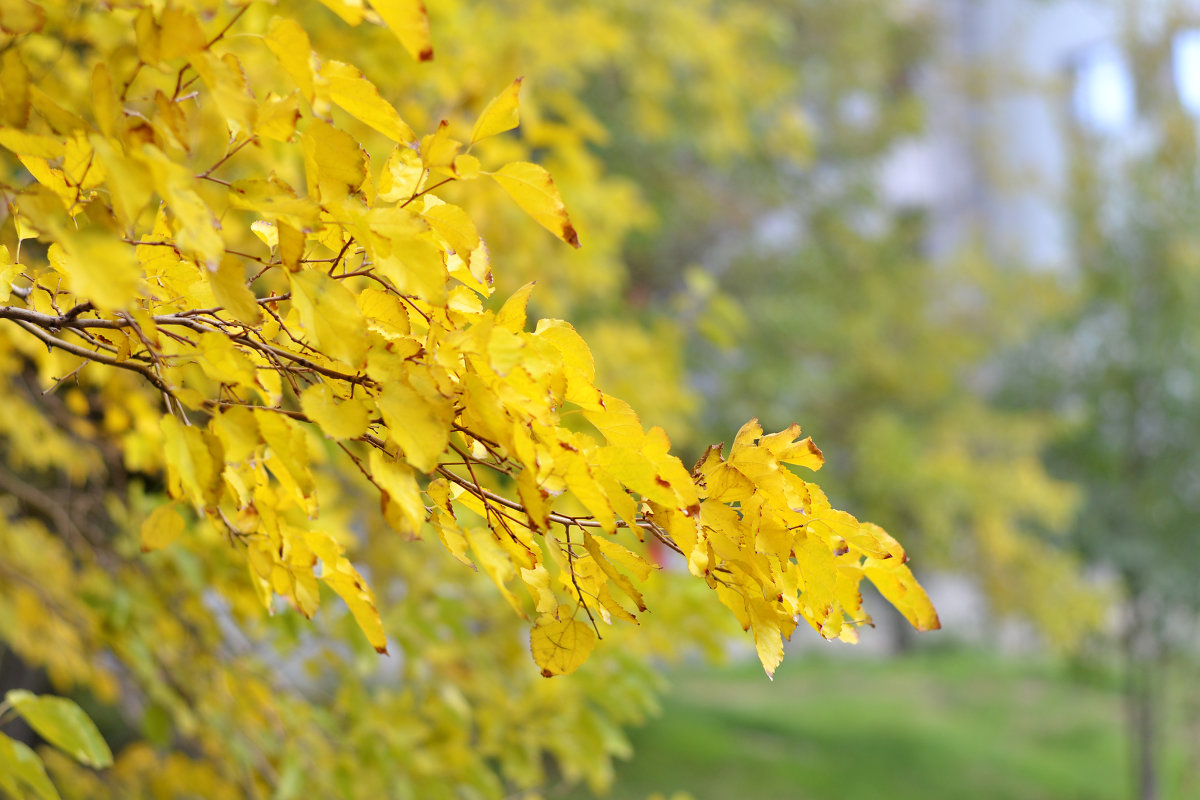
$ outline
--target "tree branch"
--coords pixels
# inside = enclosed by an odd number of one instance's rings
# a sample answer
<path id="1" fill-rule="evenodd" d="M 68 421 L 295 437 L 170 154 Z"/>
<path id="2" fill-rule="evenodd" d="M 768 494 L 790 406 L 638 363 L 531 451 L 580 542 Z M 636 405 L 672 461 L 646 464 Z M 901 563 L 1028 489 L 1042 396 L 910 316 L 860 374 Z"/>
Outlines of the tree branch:
<path id="1" fill-rule="evenodd" d="M 144 365 L 128 361 L 120 361 L 105 354 L 82 347 L 56 337 L 41 328 L 37 324 L 10 317 L 16 319 L 18 325 L 48 345 L 89 360 L 140 374 L 154 386 L 165 394 L 174 397 L 173 391 L 158 375 Z"/>

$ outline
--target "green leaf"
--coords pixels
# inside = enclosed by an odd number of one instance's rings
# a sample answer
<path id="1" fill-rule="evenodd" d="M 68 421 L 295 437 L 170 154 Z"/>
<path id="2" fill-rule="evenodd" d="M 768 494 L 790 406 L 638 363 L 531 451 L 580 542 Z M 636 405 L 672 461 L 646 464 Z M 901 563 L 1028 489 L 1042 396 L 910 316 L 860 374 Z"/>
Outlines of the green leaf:
<path id="1" fill-rule="evenodd" d="M 40 800 L 60 800 L 60 796 L 46 774 L 42 761 L 29 747 L 0 733 L 0 788 L 14 798 L 18 798 L 28 796 L 19 789 L 22 784 L 28 787 Z"/>
<path id="2" fill-rule="evenodd" d="M 7 693 L 6 699 L 34 730 L 50 744 L 70 755 L 83 764 L 97 768 L 111 767 L 113 759 L 111 751 L 93 722 L 75 702 L 64 697 L 50 696 L 39 697 L 25 690 L 12 690 Z"/>

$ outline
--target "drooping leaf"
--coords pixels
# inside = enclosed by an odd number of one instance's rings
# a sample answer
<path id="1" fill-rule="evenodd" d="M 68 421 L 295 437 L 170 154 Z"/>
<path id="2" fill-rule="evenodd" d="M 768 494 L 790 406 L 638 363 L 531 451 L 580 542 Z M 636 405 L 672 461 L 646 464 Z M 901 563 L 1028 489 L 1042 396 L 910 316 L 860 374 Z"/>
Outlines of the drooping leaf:
<path id="1" fill-rule="evenodd" d="M 370 473 L 382 492 L 381 500 L 385 518 L 398 532 L 413 538 L 418 535 L 426 515 L 415 473 L 408 465 L 389 459 L 377 450 L 373 449 L 370 455 Z"/>
<path id="2" fill-rule="evenodd" d="M 165 548 L 181 535 L 185 527 L 185 522 L 176 509 L 175 504 L 169 503 L 156 507 L 143 523 L 141 529 L 141 548 L 144 553 Z"/>
<path id="3" fill-rule="evenodd" d="M 0 789 L 4 789 L 13 798 L 27 797 L 27 792 L 31 792 L 39 800 L 61 800 L 60 796 L 47 774 L 42 761 L 33 750 L 23 743 L 0 733 Z"/>
<path id="4" fill-rule="evenodd" d="M 367 430 L 370 419 L 370 406 L 360 398 L 348 398 L 336 400 L 332 390 L 327 384 L 317 383 L 303 391 L 300 396 L 301 407 L 307 417 L 317 423 L 326 435 L 339 440 L 352 439 L 362 436 Z"/>
<path id="5" fill-rule="evenodd" d="M 312 54 L 311 45 L 307 32 L 294 20 L 281 16 L 275 16 L 269 26 L 265 41 L 284 69 L 310 103 L 314 98 L 314 76 L 311 64 Z"/>
<path id="6" fill-rule="evenodd" d="M 550 174 L 540 165 L 527 162 L 511 162 L 490 175 L 526 213 L 565 242 L 576 248 L 580 247 L 578 236 L 570 220 L 558 190 Z"/>
<path id="7" fill-rule="evenodd" d="M 532 629 L 530 635 L 530 647 L 533 658 L 545 677 L 570 674 L 580 667 L 587 659 L 596 643 L 596 635 L 592 628 L 586 623 L 567 617 L 560 620 L 550 616 L 542 616 Z"/>
<path id="8" fill-rule="evenodd" d="M 470 140 L 471 145 L 485 138 L 514 129 L 519 125 L 519 94 L 523 78 L 519 77 L 502 92 L 490 101 L 475 123 Z"/>
<path id="9" fill-rule="evenodd" d="M 305 332 L 316 346 L 355 369 L 364 365 L 367 347 L 365 335 L 366 326 L 353 295 L 339 282 L 319 270 L 304 270 L 290 275 L 294 301 Z"/>
<path id="10" fill-rule="evenodd" d="M 11 35 L 20 35 L 40 31 L 45 21 L 45 11 L 40 5 L 29 0 L 6 0 L 0 7 L 0 30 Z"/>
<path id="11" fill-rule="evenodd" d="M 433 59 L 433 50 L 427 13 L 424 0 L 372 0 L 373 6 L 412 57 L 421 62 Z"/>
<path id="12" fill-rule="evenodd" d="M 95 768 L 104 768 L 112 765 L 113 760 L 111 751 L 93 722 L 77 704 L 68 698 L 55 696 L 38 696 L 24 690 L 11 690 L 6 695 L 6 699 L 30 726 L 45 740 L 82 763 Z"/>
<path id="13" fill-rule="evenodd" d="M 215 298 L 236 320 L 250 324 L 256 324 L 261 318 L 262 312 L 253 294 L 246 285 L 245 270 L 236 256 L 226 255 L 215 269 L 207 272 L 209 284 Z"/>
<path id="14" fill-rule="evenodd" d="M 420 391 L 406 382 L 395 381 L 385 386 L 377 399 L 378 406 L 388 429 L 389 436 L 399 444 L 409 462 L 418 469 L 427 473 L 433 471 L 441 454 L 446 449 L 449 439 L 453 410 L 449 402 L 431 391 Z"/>
<path id="15" fill-rule="evenodd" d="M 57 243 L 51 246 L 50 259 L 52 265 L 70 278 L 73 289 L 80 295 L 90 298 L 98 307 L 115 310 L 126 309 L 135 301 L 142 283 L 142 272 L 131 249 L 119 240 L 96 231 L 87 230 L 63 237 L 61 245 Z"/>
<path id="16" fill-rule="evenodd" d="M 376 86 L 363 76 L 361 71 L 351 65 L 331 60 L 323 64 L 318 74 L 332 101 L 348 113 L 398 143 L 406 143 L 415 139 L 415 135 L 393 106 L 382 98 Z"/>

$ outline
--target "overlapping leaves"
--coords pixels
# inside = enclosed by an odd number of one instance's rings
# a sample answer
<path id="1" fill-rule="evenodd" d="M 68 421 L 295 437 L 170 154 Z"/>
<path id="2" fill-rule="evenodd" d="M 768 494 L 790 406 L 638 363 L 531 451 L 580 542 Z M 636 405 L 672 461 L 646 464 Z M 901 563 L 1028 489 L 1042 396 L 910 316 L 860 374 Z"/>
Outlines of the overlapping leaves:
<path id="1" fill-rule="evenodd" d="M 628 405 L 597 388 L 589 347 L 566 321 L 526 322 L 528 286 L 491 311 L 491 256 L 469 214 L 437 193 L 448 184 L 490 179 L 541 225 L 574 247 L 580 240 L 547 170 L 524 161 L 488 165 L 470 151 L 477 142 L 518 125 L 520 79 L 503 90 L 470 127 L 446 124 L 419 136 L 358 67 L 313 54 L 302 27 L 277 10 L 267 18 L 234 6 L 214 21 L 180 4 L 158 13 L 147 7 L 128 15 L 138 66 L 115 77 L 105 53 L 81 54 L 94 60 L 90 107 L 65 107 L 29 81 L 40 51 L 32 45 L 9 50 L 1 80 L 10 99 L 1 136 L 15 239 L 32 242 L 15 267 L 0 265 L 20 289 L 0 315 L 54 351 L 60 376 L 89 363 L 139 373 L 161 396 L 162 421 L 151 430 L 175 505 L 151 514 L 141 529 L 144 549 L 160 549 L 185 534 L 187 510 L 243 550 L 251 581 L 268 610 L 280 596 L 308 617 L 319 607 L 321 583 L 343 599 L 375 649 L 388 645 L 373 590 L 345 554 L 343 536 L 322 522 L 317 475 L 329 458 L 347 459 L 379 490 L 381 515 L 403 537 L 435 533 L 453 556 L 485 573 L 517 613 L 532 619 L 532 656 L 545 675 L 572 672 L 586 660 L 601 624 L 636 623 L 645 607 L 641 588 L 655 571 L 639 543 L 652 536 L 677 552 L 751 633 L 768 674 L 782 659 L 782 643 L 802 619 L 827 638 L 855 639 L 855 626 L 867 621 L 857 586 L 866 576 L 921 630 L 938 626 L 935 613 L 904 563 L 903 549 L 883 531 L 830 507 L 823 494 L 786 467 L 819 468 L 822 454 L 795 427 L 771 436 L 749 422 L 726 455 L 713 447 L 691 473 L 678 461 L 662 429 L 646 430 Z M 431 52 L 421 3 L 376 3 L 379 16 L 421 60 Z M 29 22 L 28 43 L 56 15 Z M 226 133 L 223 142 L 195 134 L 216 128 Z"/>

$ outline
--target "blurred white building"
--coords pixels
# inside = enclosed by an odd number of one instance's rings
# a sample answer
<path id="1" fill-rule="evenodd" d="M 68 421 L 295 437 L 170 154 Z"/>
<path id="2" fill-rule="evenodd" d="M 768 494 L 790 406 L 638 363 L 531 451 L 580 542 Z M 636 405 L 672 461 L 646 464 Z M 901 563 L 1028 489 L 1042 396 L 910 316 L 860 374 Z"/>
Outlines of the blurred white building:
<path id="1" fill-rule="evenodd" d="M 936 258 L 950 255 L 977 237 L 992 257 L 1048 269 L 1062 268 L 1070 262 L 1069 230 L 1063 209 L 1068 187 L 1070 143 L 1075 135 L 1102 137 L 1116 153 L 1154 135 L 1153 116 L 1144 113 L 1149 105 L 1168 99 L 1200 117 L 1200 0 L 928 0 L 920 5 L 937 17 L 942 33 L 936 58 L 922 78 L 929 105 L 928 136 L 898 148 L 882 171 L 882 190 L 892 203 L 925 208 L 930 219 L 929 249 Z M 1153 47 L 1170 54 L 1152 75 L 1134 74 L 1133 47 Z"/>

